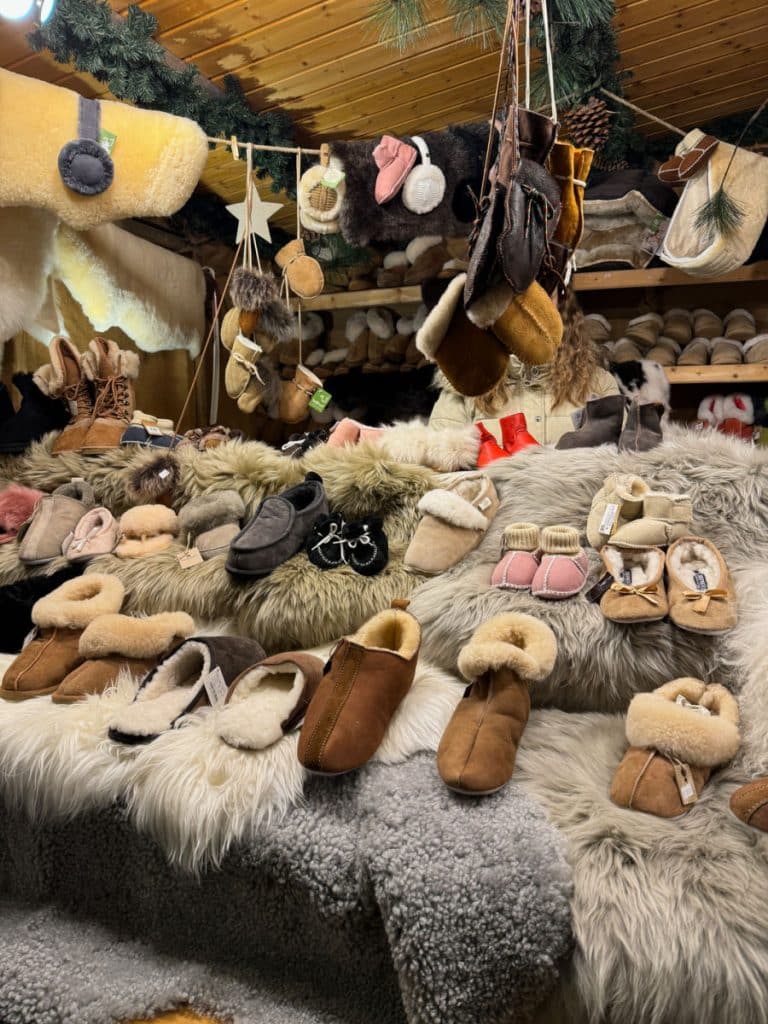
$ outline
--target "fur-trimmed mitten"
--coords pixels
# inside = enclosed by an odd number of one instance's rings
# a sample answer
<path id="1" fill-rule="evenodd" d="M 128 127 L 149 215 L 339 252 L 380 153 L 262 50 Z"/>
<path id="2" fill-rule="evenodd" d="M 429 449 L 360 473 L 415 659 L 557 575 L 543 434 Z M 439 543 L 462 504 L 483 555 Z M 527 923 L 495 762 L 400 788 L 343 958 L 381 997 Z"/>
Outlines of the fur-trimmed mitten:
<path id="1" fill-rule="evenodd" d="M 32 609 L 32 620 L 37 629 L 37 634 L 22 651 L 5 673 L 0 690 L 0 697 L 11 700 L 22 700 L 53 693 L 65 677 L 85 660 L 79 650 L 80 637 L 88 625 L 102 615 L 119 612 L 123 602 L 125 591 L 123 584 L 117 577 L 108 574 L 91 573 L 66 582 L 36 603 Z"/>
<path id="2" fill-rule="evenodd" d="M 232 539 L 236 536 L 240 529 L 240 523 L 245 515 L 245 505 L 239 493 L 232 489 L 225 489 L 196 497 L 180 510 L 178 517 L 181 541 L 188 545 L 195 544 L 204 560 L 226 552 Z"/>
<path id="3" fill-rule="evenodd" d="M 281 296 L 278 282 L 273 274 L 255 271 L 240 267 L 234 272 L 230 292 L 233 304 L 241 310 L 239 325 L 241 332 L 248 335 L 258 329 L 279 342 L 288 340 L 291 335 L 293 318 L 290 310 Z"/>
<path id="4" fill-rule="evenodd" d="M 740 743 L 738 705 L 731 693 L 723 686 L 686 677 L 673 680 L 650 693 L 637 694 L 630 704 L 627 715 L 626 733 L 630 746 L 617 769 L 611 788 L 611 800 L 619 806 L 667 818 L 684 815 L 698 799 L 713 770 L 731 760 L 738 751 Z"/>
<path id="5" fill-rule="evenodd" d="M 493 618 L 477 629 L 468 643 L 459 653 L 458 667 L 471 686 L 457 706 L 438 746 L 437 765 L 442 779 L 450 788 L 463 794 L 480 796 L 494 793 L 509 781 L 513 773 L 518 747 L 530 713 L 529 683 L 542 680 L 551 673 L 556 659 L 557 645 L 555 635 L 546 624 L 529 615 L 514 613 Z"/>
<path id="6" fill-rule="evenodd" d="M 52 696 L 53 703 L 68 704 L 84 700 L 90 695 L 99 695 L 115 683 L 121 670 L 142 677 L 154 668 L 158 662 L 195 631 L 194 620 L 185 612 L 169 612 L 142 617 L 113 614 L 102 615 L 89 624 L 80 636 L 78 649 L 83 662 L 65 677 Z"/>

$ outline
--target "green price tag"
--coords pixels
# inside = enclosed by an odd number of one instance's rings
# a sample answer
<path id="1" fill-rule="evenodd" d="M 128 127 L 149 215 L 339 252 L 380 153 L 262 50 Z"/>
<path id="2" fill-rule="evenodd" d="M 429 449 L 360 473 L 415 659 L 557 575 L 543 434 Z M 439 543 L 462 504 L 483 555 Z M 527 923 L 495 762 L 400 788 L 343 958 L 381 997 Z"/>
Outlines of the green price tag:
<path id="1" fill-rule="evenodd" d="M 108 154 L 111 154 L 117 139 L 116 134 L 102 129 L 99 133 L 99 143 Z"/>
<path id="2" fill-rule="evenodd" d="M 320 412 L 324 411 L 332 399 L 332 395 L 327 391 L 321 388 L 320 387 L 313 395 L 309 402 L 309 409 Z"/>

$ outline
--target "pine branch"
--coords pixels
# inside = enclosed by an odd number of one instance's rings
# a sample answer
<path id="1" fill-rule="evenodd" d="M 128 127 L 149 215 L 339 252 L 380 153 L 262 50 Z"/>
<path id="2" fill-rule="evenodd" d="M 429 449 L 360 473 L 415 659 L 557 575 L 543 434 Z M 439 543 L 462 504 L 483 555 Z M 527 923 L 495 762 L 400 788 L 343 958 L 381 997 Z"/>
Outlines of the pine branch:
<path id="1" fill-rule="evenodd" d="M 448 9 L 454 16 L 456 36 L 465 37 L 480 35 L 483 47 L 493 41 L 492 37 L 498 40 L 502 37 L 507 15 L 507 0 L 480 0 L 476 2 L 469 0 L 448 0 Z"/>
<path id="2" fill-rule="evenodd" d="M 407 49 L 408 45 L 426 32 L 426 13 L 424 0 L 374 0 L 369 18 L 377 32 L 379 41 L 401 52 Z"/>

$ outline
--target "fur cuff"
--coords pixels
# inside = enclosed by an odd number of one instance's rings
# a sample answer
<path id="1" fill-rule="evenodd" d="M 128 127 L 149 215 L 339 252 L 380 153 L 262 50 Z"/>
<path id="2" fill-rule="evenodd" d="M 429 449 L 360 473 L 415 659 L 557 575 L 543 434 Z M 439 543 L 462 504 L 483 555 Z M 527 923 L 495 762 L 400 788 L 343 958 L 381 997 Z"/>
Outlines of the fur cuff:
<path id="1" fill-rule="evenodd" d="M 434 362 L 436 354 L 440 347 L 445 337 L 456 309 L 462 300 L 466 274 L 462 273 L 453 278 L 448 284 L 436 305 L 428 313 L 422 325 L 418 328 L 415 341 L 417 349 L 428 359 Z"/>
<path id="2" fill-rule="evenodd" d="M 485 329 L 491 329 L 508 308 L 514 297 L 513 289 L 507 283 L 503 282 L 488 289 L 472 306 L 467 309 L 467 317 L 478 327 Z"/>
<path id="3" fill-rule="evenodd" d="M 656 749 L 661 753 L 699 767 L 714 767 L 725 763 L 735 756 L 740 745 L 738 704 L 727 688 L 716 684 L 707 685 L 700 680 L 687 677 L 674 680 L 652 692 L 639 694 L 634 697 L 628 709 L 626 725 L 627 738 L 631 746 Z M 676 703 L 677 696 L 682 696 L 691 703 L 702 705 L 710 710 L 710 716 Z"/>
<path id="4" fill-rule="evenodd" d="M 92 573 L 66 582 L 50 594 L 36 602 L 32 609 L 32 622 L 41 628 L 83 629 L 98 616 L 118 612 L 122 605 L 125 593 L 124 584 L 116 577 L 108 574 Z"/>
<path id="5" fill-rule="evenodd" d="M 181 532 L 195 536 L 224 524 L 238 523 L 245 514 L 245 504 L 236 490 L 227 489 L 198 496 L 190 501 L 179 513 L 178 520 Z"/>
<path id="6" fill-rule="evenodd" d="M 144 618 L 115 614 L 103 615 L 88 625 L 79 640 L 79 653 L 86 659 L 118 655 L 129 658 L 143 659 L 160 656 L 167 651 L 175 639 L 185 639 L 193 633 L 195 627 L 193 619 L 184 612 L 154 614 Z"/>
<path id="7" fill-rule="evenodd" d="M 394 335 L 394 328 L 393 317 L 389 310 L 382 308 L 371 308 L 367 314 L 367 326 L 376 337 L 382 340 L 387 340 Z"/>
<path id="8" fill-rule="evenodd" d="M 163 533 L 142 539 L 138 538 L 130 538 L 124 539 L 119 543 L 114 552 L 115 556 L 121 558 L 131 558 L 142 557 L 157 554 L 170 547 L 174 539 L 172 535 Z"/>
<path id="9" fill-rule="evenodd" d="M 405 250 L 407 262 L 412 265 L 422 255 L 443 242 L 443 237 L 434 235 L 425 235 L 416 237 L 410 241 Z"/>
<path id="10" fill-rule="evenodd" d="M 520 613 L 511 613 L 490 619 L 476 630 L 468 644 L 459 652 L 458 669 L 467 680 L 474 680 L 486 672 L 505 668 L 515 671 L 522 679 L 534 681 L 542 680 L 552 671 L 557 653 L 557 642 L 554 634 L 548 626 L 532 616 Z"/>
<path id="11" fill-rule="evenodd" d="M 150 537 L 162 534 L 170 534 L 175 535 L 179 530 L 178 517 L 173 510 L 162 504 L 137 506 L 126 511 L 120 519 L 120 532 L 125 537 Z"/>
<path id="12" fill-rule="evenodd" d="M 487 531 L 490 521 L 482 513 L 469 502 L 452 491 L 436 489 L 426 493 L 418 504 L 419 511 L 432 516 L 455 527 L 473 530 Z"/>
<path id="13" fill-rule="evenodd" d="M 364 332 L 368 330 L 367 316 L 362 310 L 351 315 L 347 321 L 345 327 L 345 337 L 351 343 L 355 342 Z"/>

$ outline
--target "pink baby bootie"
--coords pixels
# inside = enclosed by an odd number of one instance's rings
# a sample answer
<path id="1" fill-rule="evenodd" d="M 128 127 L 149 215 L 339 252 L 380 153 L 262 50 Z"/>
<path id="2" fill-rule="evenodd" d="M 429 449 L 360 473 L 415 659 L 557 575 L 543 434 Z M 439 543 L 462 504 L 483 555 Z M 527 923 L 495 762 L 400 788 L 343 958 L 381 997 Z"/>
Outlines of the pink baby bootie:
<path id="1" fill-rule="evenodd" d="M 529 589 L 539 568 L 539 560 L 537 555 L 540 539 L 539 527 L 535 524 L 522 522 L 511 524 L 505 528 L 502 541 L 502 558 L 493 571 L 491 581 L 492 585 L 503 589 L 522 590 Z"/>
<path id="2" fill-rule="evenodd" d="M 532 594 L 537 597 L 550 600 L 562 600 L 576 595 L 585 585 L 589 569 L 588 558 L 579 543 L 579 535 L 577 529 L 567 526 L 558 525 L 543 528 L 541 532 L 541 541 L 538 553 L 540 561 L 531 585 Z"/>

